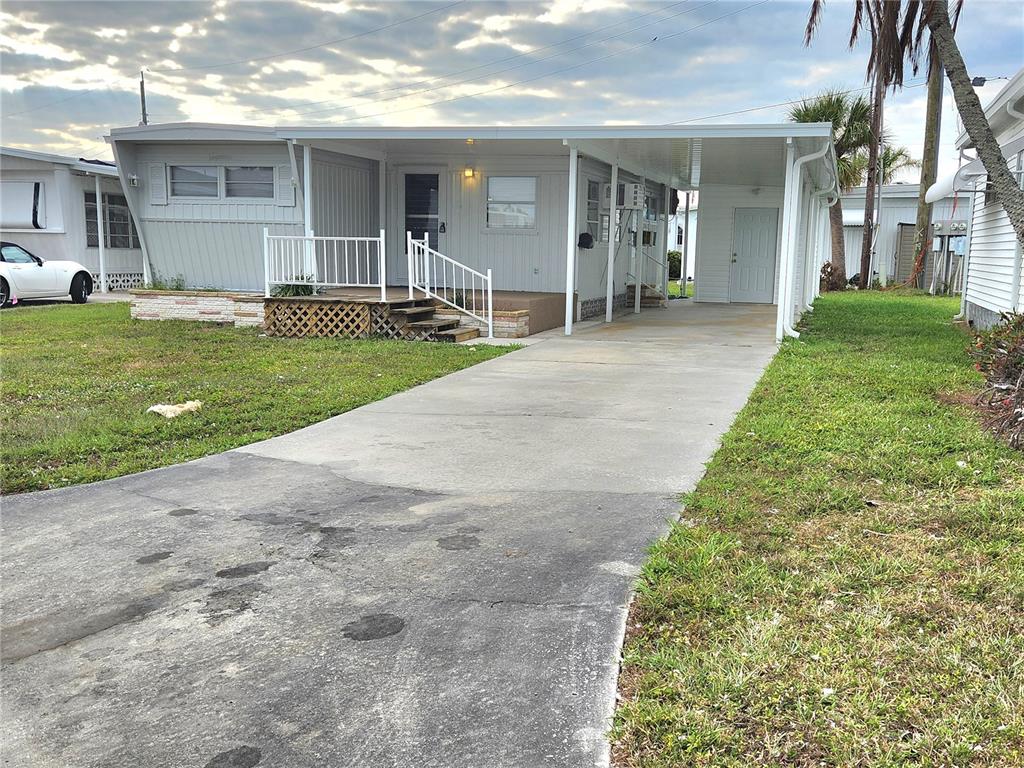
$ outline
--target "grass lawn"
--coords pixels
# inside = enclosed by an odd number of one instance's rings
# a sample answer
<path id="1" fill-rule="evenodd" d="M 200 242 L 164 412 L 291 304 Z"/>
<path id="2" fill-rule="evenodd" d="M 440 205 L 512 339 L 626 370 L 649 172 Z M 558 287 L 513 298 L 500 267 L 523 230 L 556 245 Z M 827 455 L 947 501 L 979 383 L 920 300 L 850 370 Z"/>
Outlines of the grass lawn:
<path id="1" fill-rule="evenodd" d="M 103 479 L 188 460 L 285 433 L 507 352 L 507 348 L 375 340 L 293 339 L 260 338 L 257 331 L 179 321 L 131 321 L 127 303 L 21 308 L 0 312 L 0 418 L 4 427 L 0 450 L 3 492 L 10 493 L 57 487 Z M 179 403 L 192 399 L 203 401 L 203 410 L 168 420 L 145 410 L 155 403 Z"/>
<path id="2" fill-rule="evenodd" d="M 677 280 L 670 280 L 668 284 L 668 294 L 669 298 L 679 297 L 681 293 L 680 287 Z M 688 297 L 692 297 L 694 290 L 694 282 L 687 282 L 685 288 L 686 293 L 684 294 Z"/>
<path id="3" fill-rule="evenodd" d="M 914 294 L 850 293 L 821 297 L 800 339 L 787 341 L 764 375 L 666 539 L 654 546 L 641 578 L 629 625 L 620 684 L 622 697 L 612 735 L 617 766 L 1024 766 L 1024 456 L 996 442 L 952 395 L 969 393 L 980 384 L 964 353 L 969 338 L 950 323 L 957 301 Z"/>

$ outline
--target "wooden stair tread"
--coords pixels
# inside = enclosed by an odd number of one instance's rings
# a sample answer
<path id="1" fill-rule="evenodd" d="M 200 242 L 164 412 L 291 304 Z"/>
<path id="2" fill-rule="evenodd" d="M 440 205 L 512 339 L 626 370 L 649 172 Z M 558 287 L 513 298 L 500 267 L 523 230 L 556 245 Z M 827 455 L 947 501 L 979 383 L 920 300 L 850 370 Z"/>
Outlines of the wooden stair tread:
<path id="1" fill-rule="evenodd" d="M 436 309 L 435 305 L 430 304 L 425 305 L 406 307 L 391 307 L 389 311 L 393 314 L 409 316 L 422 314 L 433 313 Z"/>
<path id="2" fill-rule="evenodd" d="M 422 320 L 409 323 L 409 327 L 420 329 L 432 329 L 435 331 L 439 331 L 453 328 L 459 325 L 459 320 L 443 319 L 430 319 L 426 320 Z"/>
<path id="3" fill-rule="evenodd" d="M 458 326 L 458 327 L 435 332 L 433 335 L 443 341 L 451 341 L 458 342 L 480 337 L 480 329 L 470 326 Z"/>

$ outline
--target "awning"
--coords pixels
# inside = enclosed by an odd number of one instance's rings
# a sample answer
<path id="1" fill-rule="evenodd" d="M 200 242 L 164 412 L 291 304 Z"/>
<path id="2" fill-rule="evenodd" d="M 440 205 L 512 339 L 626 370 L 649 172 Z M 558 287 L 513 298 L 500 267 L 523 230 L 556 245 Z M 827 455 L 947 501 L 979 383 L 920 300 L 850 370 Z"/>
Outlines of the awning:
<path id="1" fill-rule="evenodd" d="M 955 192 L 972 190 L 973 186 L 980 177 L 985 176 L 986 172 L 980 159 L 975 159 L 959 168 L 955 173 L 939 180 L 929 188 L 926 194 L 926 202 L 934 203 Z M 1010 159 L 1024 149 L 1024 135 L 1009 142 L 1000 148 L 1005 159 Z"/>
<path id="2" fill-rule="evenodd" d="M 843 211 L 843 226 L 863 226 L 864 222 L 864 208 L 848 210 L 844 208 Z"/>

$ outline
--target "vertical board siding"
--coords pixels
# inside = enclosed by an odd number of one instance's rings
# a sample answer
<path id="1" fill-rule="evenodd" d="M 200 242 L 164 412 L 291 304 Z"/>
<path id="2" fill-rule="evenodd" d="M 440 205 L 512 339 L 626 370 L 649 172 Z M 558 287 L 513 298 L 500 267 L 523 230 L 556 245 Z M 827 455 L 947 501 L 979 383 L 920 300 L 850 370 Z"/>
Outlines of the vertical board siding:
<path id="1" fill-rule="evenodd" d="M 783 187 L 752 188 L 748 186 L 702 184 L 699 189 L 700 209 L 697 219 L 697 229 L 695 275 L 695 297 L 698 301 L 727 303 L 730 299 L 731 260 L 733 251 L 734 227 L 734 213 L 736 208 L 773 207 L 781 210 L 783 201 Z M 778 258 L 779 246 L 777 242 L 776 251 L 776 280 L 775 299 L 777 301 L 777 284 L 779 276 Z M 778 239 L 782 238 L 780 222 Z"/>
<path id="2" fill-rule="evenodd" d="M 317 236 L 377 236 L 378 230 L 377 162 L 315 149 L 312 158 L 312 214 L 313 228 Z"/>

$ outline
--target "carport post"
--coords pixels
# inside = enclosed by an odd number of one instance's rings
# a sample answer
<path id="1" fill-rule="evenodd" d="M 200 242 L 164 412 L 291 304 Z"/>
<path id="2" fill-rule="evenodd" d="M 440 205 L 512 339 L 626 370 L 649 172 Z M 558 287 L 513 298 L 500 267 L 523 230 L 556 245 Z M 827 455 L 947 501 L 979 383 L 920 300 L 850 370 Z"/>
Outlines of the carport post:
<path id="1" fill-rule="evenodd" d="M 568 171 L 567 226 L 566 257 L 565 325 L 564 330 L 565 335 L 571 335 L 575 309 L 574 286 L 576 243 L 577 202 L 578 179 L 578 149 L 574 145 L 570 149 Z"/>
<path id="2" fill-rule="evenodd" d="M 784 319 L 788 298 L 787 283 L 790 279 L 788 267 L 792 250 L 791 217 L 793 202 L 795 148 L 793 139 L 789 136 L 786 140 L 786 150 L 784 191 L 778 289 L 776 332 L 776 341 L 781 343 L 785 334 Z"/>
<path id="3" fill-rule="evenodd" d="M 98 174 L 94 176 L 96 207 L 99 271 L 100 293 L 108 293 L 105 259 L 105 235 L 103 201 L 101 187 L 101 178 Z"/>
<path id="4" fill-rule="evenodd" d="M 660 248 L 661 258 L 663 266 L 662 285 L 662 291 L 665 298 L 668 298 L 669 269 L 668 262 L 668 229 L 669 207 L 672 197 L 670 185 L 664 184 L 664 199 L 662 224 L 660 235 L 661 244 Z"/>
<path id="5" fill-rule="evenodd" d="M 611 322 L 613 315 L 615 255 L 616 243 L 615 235 L 617 214 L 617 194 L 619 166 L 617 162 L 612 165 L 610 188 L 609 217 L 606 280 L 606 301 L 605 322 Z"/>

